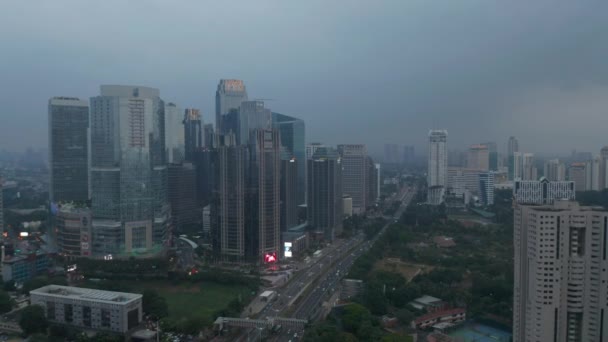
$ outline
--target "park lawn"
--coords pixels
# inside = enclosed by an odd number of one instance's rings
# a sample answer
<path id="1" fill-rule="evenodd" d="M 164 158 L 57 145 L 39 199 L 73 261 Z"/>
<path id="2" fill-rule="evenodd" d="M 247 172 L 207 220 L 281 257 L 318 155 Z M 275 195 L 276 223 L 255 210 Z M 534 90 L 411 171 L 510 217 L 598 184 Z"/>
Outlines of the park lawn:
<path id="1" fill-rule="evenodd" d="M 169 313 L 169 318 L 179 319 L 183 317 L 199 317 L 209 319 L 213 319 L 212 315 L 217 311 L 226 307 L 229 302 L 241 295 L 242 301 L 250 297 L 250 290 L 244 286 L 232 285 L 231 286 L 207 282 L 200 282 L 202 283 L 184 284 L 174 286 L 167 284 L 163 286 L 150 286 L 158 291 L 161 296 L 165 297 L 168 305 Z"/>
<path id="2" fill-rule="evenodd" d="M 217 311 L 226 308 L 229 302 L 240 295 L 243 301 L 248 301 L 251 296 L 250 290 L 246 286 L 238 285 L 226 285 L 205 281 L 193 283 L 183 281 L 176 284 L 169 280 L 157 280 L 135 281 L 127 280 L 129 281 L 118 281 L 119 284 L 123 286 L 131 292 L 143 293 L 145 289 L 153 289 L 157 291 L 159 295 L 165 298 L 168 306 L 169 318 L 177 320 L 184 318 L 201 318 L 211 320 L 213 319 L 212 315 Z"/>

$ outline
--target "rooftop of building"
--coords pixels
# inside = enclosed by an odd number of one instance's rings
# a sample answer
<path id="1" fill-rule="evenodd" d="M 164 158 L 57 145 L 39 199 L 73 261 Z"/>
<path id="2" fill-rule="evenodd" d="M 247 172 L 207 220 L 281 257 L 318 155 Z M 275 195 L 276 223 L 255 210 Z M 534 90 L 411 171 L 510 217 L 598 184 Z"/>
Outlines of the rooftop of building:
<path id="1" fill-rule="evenodd" d="M 466 314 L 466 309 L 462 308 L 453 308 L 455 309 L 450 309 L 437 311 L 423 315 L 423 316 L 418 317 L 414 320 L 416 324 L 424 323 L 425 322 L 430 320 L 434 320 L 438 318 L 443 317 L 459 315 Z"/>
<path id="2" fill-rule="evenodd" d="M 419 303 L 425 305 L 429 305 L 434 303 L 441 302 L 442 300 L 438 298 L 431 296 L 428 295 L 424 295 L 420 297 L 415 299 L 414 300 L 413 302 Z"/>
<path id="3" fill-rule="evenodd" d="M 452 237 L 442 236 L 435 236 L 433 240 L 438 247 L 447 248 L 455 246 L 456 244 Z"/>
<path id="4" fill-rule="evenodd" d="M 48 285 L 41 288 L 31 291 L 30 292 L 31 295 L 40 295 L 51 296 L 61 298 L 77 299 L 81 300 L 111 303 L 113 304 L 120 303 L 127 303 L 142 298 L 142 294 L 108 291 L 75 287 L 56 285 Z"/>

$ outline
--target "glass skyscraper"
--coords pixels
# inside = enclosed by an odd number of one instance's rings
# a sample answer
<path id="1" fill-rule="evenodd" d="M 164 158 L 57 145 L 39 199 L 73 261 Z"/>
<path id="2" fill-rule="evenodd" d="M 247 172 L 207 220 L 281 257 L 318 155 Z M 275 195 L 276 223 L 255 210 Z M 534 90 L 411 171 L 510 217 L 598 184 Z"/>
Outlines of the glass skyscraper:
<path id="1" fill-rule="evenodd" d="M 164 102 L 160 98 L 158 89 L 134 86 L 104 85 L 101 89 L 101 96 L 91 97 L 91 148 L 92 166 L 91 171 L 93 235 L 93 254 L 98 255 L 106 255 L 127 256 L 139 253 L 148 253 L 160 251 L 166 240 L 170 216 L 167 193 L 167 170 L 165 154 Z"/>
<path id="2" fill-rule="evenodd" d="M 216 132 L 222 134 L 227 133 L 222 126 L 223 124 L 223 120 L 222 116 L 228 114 L 231 109 L 239 109 L 242 102 L 248 100 L 245 86 L 243 80 L 227 79 L 221 79 L 216 92 Z"/>
<path id="3" fill-rule="evenodd" d="M 272 115 L 272 123 L 274 128 L 278 130 L 280 134 L 281 146 L 287 149 L 291 156 L 295 158 L 297 162 L 297 198 L 298 204 L 305 204 L 306 182 L 306 157 L 305 134 L 305 124 L 303 120 L 282 114 L 273 112 Z"/>
<path id="4" fill-rule="evenodd" d="M 72 97 L 54 97 L 49 100 L 48 108 L 49 122 L 49 153 L 50 175 L 50 202 L 83 202 L 89 200 L 89 145 L 88 141 L 89 127 L 89 109 L 87 101 L 80 100 Z"/>

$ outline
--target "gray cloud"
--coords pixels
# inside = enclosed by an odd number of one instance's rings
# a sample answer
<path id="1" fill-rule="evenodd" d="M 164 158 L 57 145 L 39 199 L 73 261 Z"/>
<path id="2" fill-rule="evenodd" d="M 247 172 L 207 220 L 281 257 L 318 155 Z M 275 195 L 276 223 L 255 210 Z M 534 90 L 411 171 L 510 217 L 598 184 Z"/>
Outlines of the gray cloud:
<path id="1" fill-rule="evenodd" d="M 458 147 L 484 140 L 496 140 L 501 147 L 509 135 L 518 135 L 524 148 L 531 151 L 566 152 L 573 149 L 596 151 L 604 144 L 608 71 L 608 22 L 604 17 L 608 6 L 605 1 L 525 0 L 499 1 L 475 0 L 449 1 L 333 1 L 317 0 L 302 2 L 274 1 L 122 1 L 116 0 L 92 2 L 55 0 L 4 3 L 0 12 L 0 148 L 21 149 L 27 146 L 46 146 L 46 101 L 50 96 L 63 95 L 86 98 L 97 94 L 100 83 L 144 84 L 160 88 L 164 99 L 204 110 L 205 119 L 211 121 L 215 88 L 219 78 L 244 78 L 251 97 L 275 98 L 267 104 L 276 111 L 298 116 L 308 123 L 308 140 L 331 143 L 365 142 L 375 151 L 385 142 L 415 143 L 422 151 L 428 127 L 448 128 L 451 146 Z"/>

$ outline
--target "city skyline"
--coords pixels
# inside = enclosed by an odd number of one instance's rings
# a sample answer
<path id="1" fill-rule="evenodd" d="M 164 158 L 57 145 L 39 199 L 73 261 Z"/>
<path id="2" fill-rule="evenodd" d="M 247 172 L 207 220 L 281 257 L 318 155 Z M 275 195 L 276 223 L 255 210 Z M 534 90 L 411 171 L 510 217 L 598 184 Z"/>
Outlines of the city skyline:
<path id="1" fill-rule="evenodd" d="M 182 107 L 200 108 L 205 122 L 214 122 L 214 94 L 218 80 L 225 77 L 243 79 L 251 91 L 248 98 L 273 98 L 272 110 L 304 119 L 308 124 L 310 141 L 321 141 L 332 145 L 351 142 L 349 138 L 364 130 L 366 134 L 357 143 L 367 144 L 370 154 L 381 153 L 384 142 L 415 145 L 422 154 L 425 148 L 425 132 L 430 128 L 443 127 L 451 132 L 451 146 L 463 149 L 474 142 L 496 140 L 501 151 L 508 135 L 516 135 L 527 151 L 552 153 L 574 149 L 588 151 L 604 144 L 602 128 L 607 89 L 603 86 L 608 76 L 602 67 L 606 46 L 601 40 L 608 28 L 600 13 L 606 4 L 587 6 L 570 2 L 554 7 L 550 1 L 541 0 L 523 10 L 519 6 L 507 3 L 475 5 L 470 0 L 463 3 L 423 6 L 417 2 L 401 2 L 379 6 L 363 2 L 347 7 L 313 1 L 305 4 L 275 6 L 275 15 L 265 18 L 248 15 L 271 7 L 270 3 L 246 4 L 233 11 L 219 4 L 193 4 L 189 11 L 158 3 L 152 4 L 136 19 L 126 13 L 136 10 L 128 3 L 124 12 L 115 14 L 116 2 L 106 1 L 85 12 L 82 6 L 69 1 L 55 2 L 51 5 L 24 3 L 5 5 L 0 16 L 0 29 L 13 34 L 0 36 L 0 43 L 6 48 L 0 70 L 4 77 L 0 82 L 3 126 L 0 130 L 0 147 L 9 150 L 46 147 L 45 107 L 47 99 L 57 95 L 87 98 L 95 93 L 98 84 L 139 84 L 161 89 L 166 100 Z M 182 16 L 181 25 L 136 31 L 128 29 L 168 15 Z M 296 14 L 312 10 L 320 16 L 313 30 Z M 217 30 L 226 14 L 234 20 L 230 30 Z M 529 122 L 540 122 L 548 134 L 540 134 Z M 101 18 L 113 16 L 114 24 L 111 30 Z M 242 56 L 247 49 L 254 49 L 261 54 Z M 572 136 L 553 143 L 551 136 Z M 28 22 L 18 20 L 20 13 L 28 13 Z M 570 128 L 575 123 L 581 134 L 573 135 Z M 29 132 L 31 139 L 21 139 L 21 132 Z M 517 24 L 504 20 L 509 17 L 518 17 Z M 75 37 L 72 33 L 76 26 L 83 34 Z M 366 25 L 348 18 L 365 18 Z M 93 17 L 81 14 L 92 11 L 100 14 Z M 396 45 L 392 35 L 403 37 Z M 165 44 L 148 44 L 157 39 Z M 582 24 L 575 21 L 582 17 L 587 18 Z M 334 15 L 346 11 L 344 18 Z M 72 20 L 47 20 L 52 17 Z M 316 11 L 321 5 L 326 11 Z"/>

